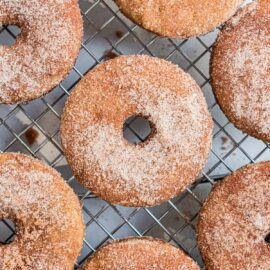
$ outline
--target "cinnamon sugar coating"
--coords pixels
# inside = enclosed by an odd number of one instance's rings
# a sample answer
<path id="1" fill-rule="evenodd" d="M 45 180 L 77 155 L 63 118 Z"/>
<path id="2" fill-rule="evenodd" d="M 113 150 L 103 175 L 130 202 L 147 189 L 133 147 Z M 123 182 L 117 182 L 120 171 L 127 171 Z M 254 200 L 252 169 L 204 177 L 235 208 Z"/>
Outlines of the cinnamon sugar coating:
<path id="1" fill-rule="evenodd" d="M 137 0 L 114 0 L 119 6 L 122 12 L 125 14 L 136 23 L 149 30 L 161 36 L 171 37 L 186 38 L 193 36 L 197 36 L 211 31 L 216 27 L 228 20 L 237 10 L 243 1 L 244 0 L 213 0 L 209 1 L 199 0 L 157 0 L 153 1 Z"/>
<path id="2" fill-rule="evenodd" d="M 220 269 L 225 270 L 256 270 L 261 269 L 266 270 L 270 269 L 270 245 L 265 239 L 270 232 L 270 161 L 247 166 L 237 171 L 217 185 L 212 192 L 204 205 L 199 217 L 198 230 L 198 245 L 208 270 L 216 270 Z"/>
<path id="3" fill-rule="evenodd" d="M 74 264 L 80 252 L 84 235 L 84 226 L 79 202 L 72 190 L 55 170 L 45 165 L 39 161 L 21 154 L 5 153 L 7 154 L 0 154 L 0 220 L 7 218 L 14 222 L 16 229 L 16 236 L 14 241 L 10 244 L 4 245 L 0 244 L 0 269 L 17 270 L 70 270 L 74 269 Z"/>
<path id="4" fill-rule="evenodd" d="M 139 238 L 129 238 L 118 241 L 115 241 L 103 247 L 93 255 L 83 267 L 82 270 L 124 270 L 128 269 L 137 270 L 198 270 L 200 269 L 196 263 L 179 249 L 171 245 L 160 240 L 148 237 L 143 237 Z"/>
<path id="5" fill-rule="evenodd" d="M 16 0 L 0 0 L 0 25 L 16 25 L 20 27 L 22 32 L 17 38 L 15 44 L 10 47 L 0 45 L 0 103 L 11 104 L 28 101 L 39 97 L 46 94 L 50 91 L 62 81 L 72 67 L 79 53 L 82 37 L 82 20 L 77 0 Z"/>
<path id="6" fill-rule="evenodd" d="M 226 115 L 235 126 L 252 136 L 270 143 L 270 14 L 270 2 L 267 0 L 260 0 L 248 5 L 238 12 L 236 16 L 229 21 L 219 35 L 212 54 L 211 73 L 213 89 L 219 104 Z"/>
<path id="7" fill-rule="evenodd" d="M 105 200 L 118 204 L 135 207 L 156 205 L 168 200 L 181 192 L 194 181 L 204 166 L 211 148 L 212 134 L 212 120 L 203 95 L 201 89 L 191 77 L 176 66 L 164 60 L 147 56 L 122 56 L 99 65 L 85 76 L 72 93 L 64 109 L 61 122 L 61 139 L 65 155 L 77 179 L 85 186 Z M 123 137 L 123 125 L 126 119 L 133 115 L 143 115 L 155 126 L 155 132 L 145 143 L 134 145 L 129 143 Z"/>

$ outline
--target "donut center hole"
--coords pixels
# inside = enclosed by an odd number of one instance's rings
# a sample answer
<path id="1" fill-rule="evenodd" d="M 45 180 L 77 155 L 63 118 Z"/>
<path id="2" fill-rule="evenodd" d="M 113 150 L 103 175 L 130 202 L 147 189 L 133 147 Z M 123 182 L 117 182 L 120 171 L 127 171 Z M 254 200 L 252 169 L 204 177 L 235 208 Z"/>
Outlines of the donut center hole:
<path id="1" fill-rule="evenodd" d="M 1 220 L 0 221 L 0 244 L 6 244 L 4 245 L 10 244 L 15 240 L 16 230 L 15 225 L 13 221 L 9 219 L 3 219 Z"/>
<path id="2" fill-rule="evenodd" d="M 270 244 L 270 233 L 268 233 L 268 234 L 265 238 L 265 242 L 269 244 Z"/>
<path id="3" fill-rule="evenodd" d="M 8 46 L 9 47 L 13 46 L 16 42 L 17 37 L 21 34 L 21 29 L 19 26 L 12 24 L 7 24 L 9 25 L 4 25 L 0 27 L 0 45 Z"/>
<path id="4" fill-rule="evenodd" d="M 134 115 L 126 119 L 123 126 L 123 136 L 129 143 L 133 144 L 137 144 L 145 142 L 150 137 L 153 132 L 153 125 L 147 118 L 140 115 Z"/>

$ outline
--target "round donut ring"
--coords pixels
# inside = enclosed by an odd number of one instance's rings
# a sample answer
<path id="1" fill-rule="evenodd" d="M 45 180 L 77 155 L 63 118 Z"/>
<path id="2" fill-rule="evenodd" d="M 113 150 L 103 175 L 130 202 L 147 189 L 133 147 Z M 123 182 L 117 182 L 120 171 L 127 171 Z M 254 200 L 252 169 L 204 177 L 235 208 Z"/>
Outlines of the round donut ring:
<path id="1" fill-rule="evenodd" d="M 55 170 L 30 157 L 20 154 L 7 153 L 5 154 L 0 154 L 0 220 L 5 219 L 9 219 L 14 222 L 16 229 L 16 235 L 15 239 L 12 243 L 4 245 L 0 243 L 0 269 L 16 270 L 20 269 L 49 270 L 72 270 L 81 250 L 84 233 L 84 226 L 79 202 L 72 190 Z"/>
<path id="2" fill-rule="evenodd" d="M 246 6 L 241 10 L 227 23 L 221 32 L 214 46 L 211 63 L 211 76 L 214 93 L 221 108 L 230 121 L 238 128 L 252 136 L 270 143 L 270 42 L 270 0 L 255 1 Z"/>
<path id="3" fill-rule="evenodd" d="M 149 30 L 161 36 L 176 38 L 187 38 L 204 34 L 211 31 L 216 27 L 228 20 L 237 10 L 244 1 L 242 0 L 213 0 L 209 1 L 201 0 L 162 0 L 152 1 L 130 0 L 115 0 L 124 14 L 136 23 Z"/>
<path id="4" fill-rule="evenodd" d="M 227 177 L 215 187 L 204 205 L 199 217 L 198 230 L 198 245 L 205 262 L 207 269 L 212 270 L 220 269 L 227 270 L 256 270 L 261 269 L 266 270 L 270 270 L 270 244 L 266 241 L 270 231 L 270 161 L 247 166 L 239 170 Z"/>
<path id="5" fill-rule="evenodd" d="M 184 190 L 187 186 L 191 184 L 200 173 L 206 162 L 210 151 L 212 139 L 212 120 L 203 95 L 201 89 L 191 77 L 176 66 L 164 60 L 147 56 L 121 56 L 100 65 L 93 70 L 80 82 L 72 93 L 64 109 L 61 122 L 61 138 L 65 155 L 75 175 L 80 182 L 103 199 L 113 203 L 135 207 L 156 205 L 166 201 Z M 142 115 L 149 120 L 153 128 L 152 134 L 148 140 L 141 144 L 131 144 L 123 138 L 123 127 L 125 120 L 134 115 Z"/>
<path id="6" fill-rule="evenodd" d="M 179 249 L 161 240 L 148 237 L 137 238 L 131 238 L 115 241 L 103 247 L 92 256 L 83 267 L 82 270 L 117 270 L 121 269 L 144 270 L 198 270 L 200 269 L 196 263 Z"/>
<path id="7" fill-rule="evenodd" d="M 11 104 L 29 101 L 37 98 L 46 94 L 50 91 L 62 81 L 71 69 L 79 53 L 81 45 L 83 29 L 83 25 L 77 0 L 6 0 L 0 0 L 0 25 L 16 25 L 21 28 L 21 34 L 17 37 L 16 42 L 13 46 L 9 47 L 0 45 L 0 103 Z"/>

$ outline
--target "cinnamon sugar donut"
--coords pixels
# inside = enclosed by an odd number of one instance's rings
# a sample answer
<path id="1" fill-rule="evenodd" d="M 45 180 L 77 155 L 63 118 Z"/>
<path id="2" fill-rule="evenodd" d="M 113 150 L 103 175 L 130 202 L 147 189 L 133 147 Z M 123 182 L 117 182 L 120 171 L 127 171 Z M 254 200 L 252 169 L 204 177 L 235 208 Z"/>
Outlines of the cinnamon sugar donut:
<path id="1" fill-rule="evenodd" d="M 0 154 L 0 220 L 5 219 L 9 219 L 13 221 L 16 227 L 16 236 L 14 241 L 10 244 L 4 245 L 0 244 L 0 269 L 17 270 L 70 270 L 74 269 L 74 264 L 82 246 L 84 232 L 84 228 L 79 201 L 71 189 L 55 170 L 46 166 L 39 161 L 21 154 L 9 154 Z"/>
<path id="2" fill-rule="evenodd" d="M 250 165 L 237 171 L 230 176 L 225 178 L 221 183 L 217 185 L 204 205 L 199 218 L 198 229 L 198 244 L 205 262 L 207 269 L 212 270 L 222 269 L 223 270 L 270 270 L 270 244 L 266 241 L 270 231 L 270 161 L 256 164 Z"/>
<path id="3" fill-rule="evenodd" d="M 160 240 L 148 237 L 142 237 L 140 238 L 129 238 L 118 241 L 115 241 L 103 247 L 93 255 L 93 257 L 83 266 L 82 270 L 120 270 L 124 269 L 141 270 L 198 270 L 200 269 L 196 263 L 179 249 L 171 245 Z"/>
<path id="4" fill-rule="evenodd" d="M 201 90 L 192 78 L 176 66 L 164 60 L 147 56 L 122 56 L 101 64 L 93 70 L 80 82 L 72 93 L 64 109 L 61 122 L 61 138 L 65 155 L 75 175 L 80 182 L 92 191 L 109 202 L 128 206 L 150 206 L 162 203 L 183 191 L 199 174 L 207 160 L 211 145 L 212 122 L 211 117 Z M 147 118 L 155 128 L 150 138 L 145 143 L 133 145 L 123 138 L 123 125 L 126 119 L 134 115 L 141 115 Z"/>
<path id="5" fill-rule="evenodd" d="M 15 45 L 9 47 L 0 45 L 0 103 L 10 104 L 28 101 L 39 97 L 46 94 L 62 81 L 72 67 L 79 52 L 82 38 L 82 20 L 77 0 L 0 0 L 0 25 L 16 25 L 20 27 L 22 32 L 17 38 Z"/>
<path id="6" fill-rule="evenodd" d="M 122 12 L 128 16 L 132 20 L 146 29 L 151 31 L 161 36 L 186 38 L 203 34 L 213 30 L 216 27 L 228 20 L 237 10 L 244 1 L 242 0 L 213 0 L 209 1 L 199 0 L 160 0 L 156 1 L 126 0 L 114 0 L 119 6 Z"/>
<path id="7" fill-rule="evenodd" d="M 221 32 L 214 47 L 212 58 L 211 73 L 213 88 L 219 104 L 226 115 L 235 126 L 252 136 L 270 143 L 270 15 L 270 2 L 267 0 L 262 0 L 253 2 L 245 7 L 234 17 L 229 21 Z"/>

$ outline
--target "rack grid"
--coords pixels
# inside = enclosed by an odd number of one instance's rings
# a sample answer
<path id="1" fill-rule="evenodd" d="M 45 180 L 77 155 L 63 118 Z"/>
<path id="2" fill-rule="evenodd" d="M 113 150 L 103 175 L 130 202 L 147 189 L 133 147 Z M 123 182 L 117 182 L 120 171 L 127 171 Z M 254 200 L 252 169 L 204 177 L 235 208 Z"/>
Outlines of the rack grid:
<path id="1" fill-rule="evenodd" d="M 203 267 L 203 262 L 196 244 L 196 228 L 197 216 L 204 201 L 214 185 L 216 180 L 247 164 L 270 159 L 270 146 L 243 133 L 234 127 L 223 114 L 216 102 L 211 90 L 209 75 L 209 62 L 212 46 L 218 33 L 218 29 L 206 35 L 188 40 L 161 38 L 139 27 L 126 18 L 119 10 L 112 0 L 79 0 L 80 6 L 84 22 L 84 36 L 81 51 L 75 66 L 65 80 L 50 93 L 46 96 L 26 104 L 11 106 L 0 105 L 0 152 L 21 152 L 31 155 L 44 161 L 59 171 L 78 195 L 83 205 L 83 213 L 86 226 L 86 232 L 82 251 L 75 268 L 79 266 L 96 250 L 105 242 L 129 236 L 152 236 L 160 238 L 181 248 L 192 257 Z M 63 155 L 59 137 L 59 124 L 62 110 L 66 100 L 73 88 L 87 72 L 103 61 L 121 54 L 145 54 L 162 58 L 177 64 L 192 76 L 202 88 L 214 120 L 213 145 L 209 160 L 199 179 L 179 196 L 159 206 L 148 208 L 129 208 L 108 204 L 81 186 L 74 177 Z M 0 44 L 12 44 L 20 32 L 15 26 L 1 27 L 0 34 Z M 1 221 L 0 226 L 0 243 L 7 243 L 14 238 L 14 227 L 6 221 Z M 136 118 L 126 126 L 137 141 L 144 136 L 136 131 Z"/>

